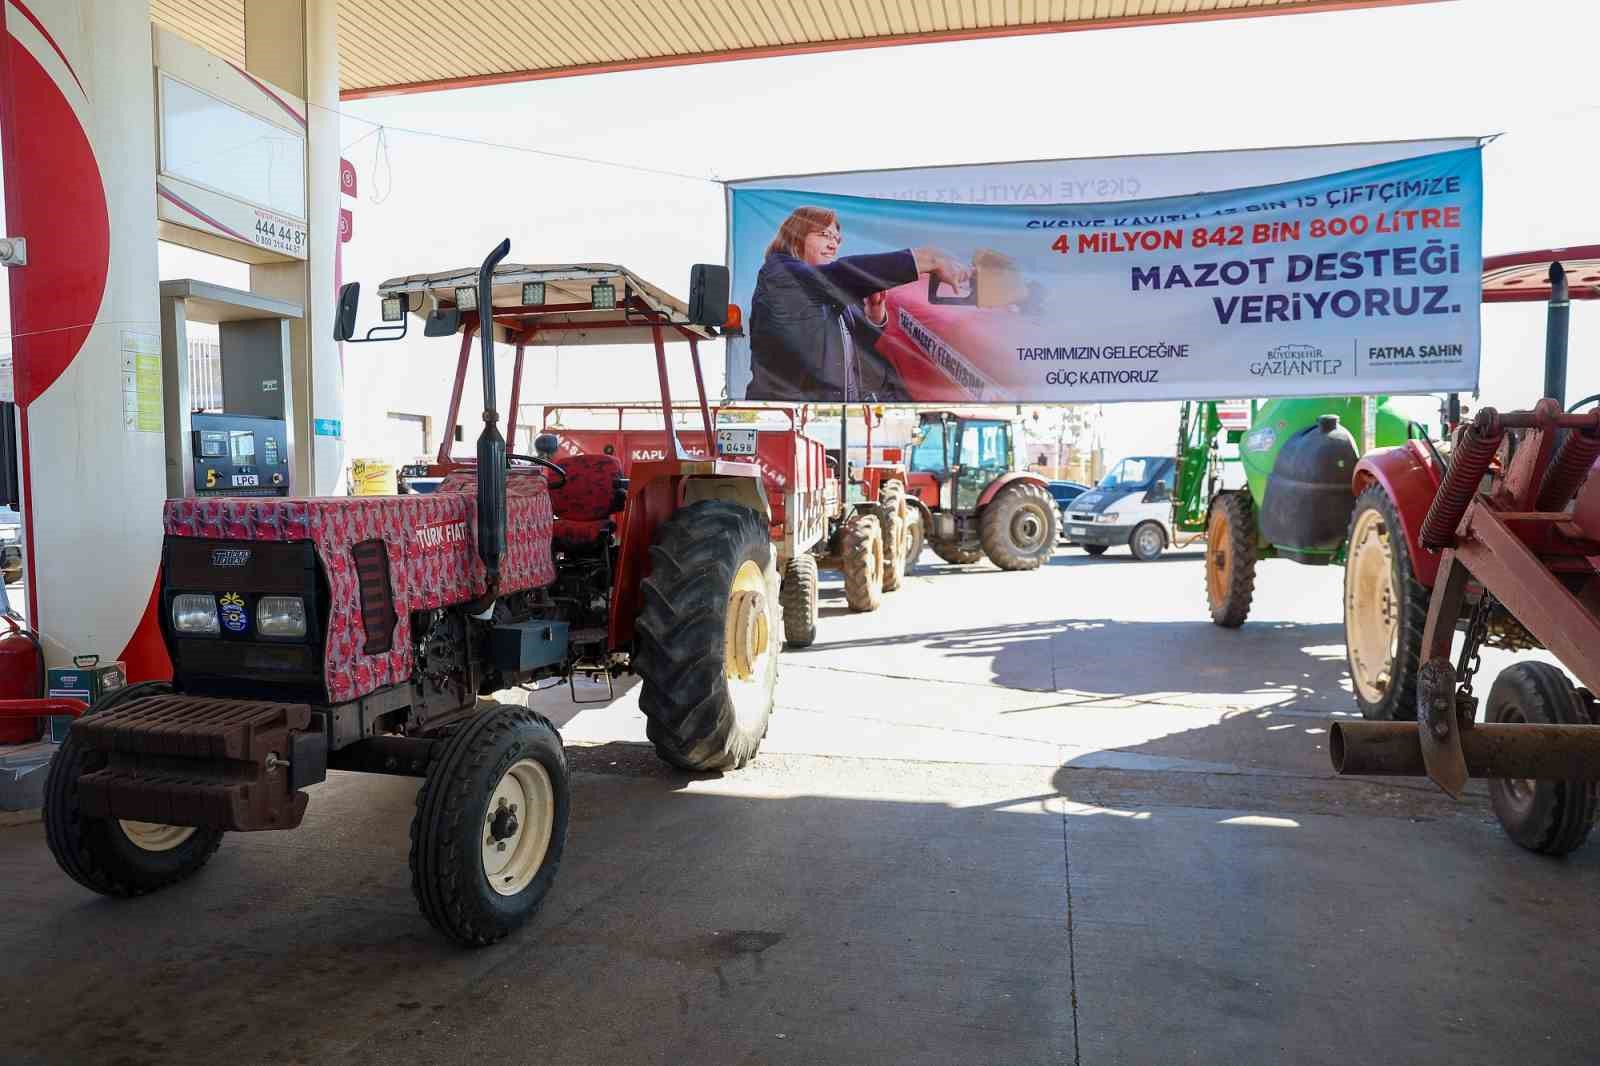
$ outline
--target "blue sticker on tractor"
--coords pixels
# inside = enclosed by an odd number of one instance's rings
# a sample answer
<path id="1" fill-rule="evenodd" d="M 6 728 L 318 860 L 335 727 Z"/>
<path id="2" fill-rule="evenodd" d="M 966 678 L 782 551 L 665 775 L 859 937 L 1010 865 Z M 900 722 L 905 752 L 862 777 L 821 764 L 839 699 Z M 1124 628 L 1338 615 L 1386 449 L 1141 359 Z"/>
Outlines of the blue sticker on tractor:
<path id="1" fill-rule="evenodd" d="M 248 626 L 248 616 L 243 597 L 236 593 L 226 593 L 219 599 L 219 613 L 222 626 L 232 633 L 244 633 Z"/>
<path id="2" fill-rule="evenodd" d="M 342 434 L 342 424 L 340 419 L 332 419 L 320 418 L 314 420 L 314 431 L 317 436 L 340 438 Z"/>

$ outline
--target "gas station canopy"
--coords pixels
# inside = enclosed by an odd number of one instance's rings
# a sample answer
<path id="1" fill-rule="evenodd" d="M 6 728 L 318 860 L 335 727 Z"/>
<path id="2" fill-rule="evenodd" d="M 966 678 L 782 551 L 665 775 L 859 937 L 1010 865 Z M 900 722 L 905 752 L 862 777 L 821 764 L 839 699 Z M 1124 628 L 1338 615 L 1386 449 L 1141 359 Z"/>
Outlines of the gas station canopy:
<path id="1" fill-rule="evenodd" d="M 909 4 L 894 0 L 704 0 L 691 6 L 678 0 L 632 0 L 625 12 L 607 0 L 523 3 L 506 0 L 337 0 L 340 89 L 346 99 L 657 67 L 873 47 L 1388 6 L 1436 0 L 954 0 Z M 153 20 L 244 66 L 244 0 L 151 0 Z"/>

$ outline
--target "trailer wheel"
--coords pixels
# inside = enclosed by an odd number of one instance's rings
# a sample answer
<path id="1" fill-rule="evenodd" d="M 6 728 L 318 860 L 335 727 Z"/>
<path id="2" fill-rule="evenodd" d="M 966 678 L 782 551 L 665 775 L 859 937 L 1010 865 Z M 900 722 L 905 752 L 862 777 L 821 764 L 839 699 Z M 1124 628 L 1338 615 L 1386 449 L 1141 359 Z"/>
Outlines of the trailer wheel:
<path id="1" fill-rule="evenodd" d="M 1247 619 L 1252 602 L 1257 560 L 1257 540 L 1253 503 L 1247 492 L 1230 492 L 1219 495 L 1212 506 L 1207 531 L 1205 569 L 1207 600 L 1213 624 L 1228 628 L 1238 628 Z"/>
<path id="2" fill-rule="evenodd" d="M 960 544 L 954 541 L 947 541 L 931 538 L 928 543 L 937 556 L 948 563 L 960 565 L 969 564 L 983 558 L 982 546 Z"/>
<path id="3" fill-rule="evenodd" d="M 851 610 L 858 613 L 875 611 L 881 604 L 886 562 L 880 522 L 875 515 L 862 513 L 848 519 L 841 534 L 840 552 L 847 604 Z"/>
<path id="4" fill-rule="evenodd" d="M 1053 553 L 1058 533 L 1057 512 L 1046 489 L 1032 481 L 1018 480 L 1003 487 L 984 508 L 980 517 L 980 539 L 984 552 L 995 565 L 1005 571 L 1037 570 Z"/>
<path id="5" fill-rule="evenodd" d="M 1365 718 L 1376 720 L 1414 720 L 1416 716 L 1416 686 L 1422 641 L 1431 593 L 1416 581 L 1403 528 L 1392 502 L 1383 488 L 1374 484 L 1358 496 L 1351 519 L 1344 579 L 1344 597 L 1347 662 L 1358 707 Z"/>
<path id="6" fill-rule="evenodd" d="M 818 574 L 815 556 L 803 554 L 790 560 L 785 568 L 780 589 L 780 603 L 782 610 L 786 646 L 793 648 L 809 647 L 815 641 L 818 619 Z"/>
<path id="7" fill-rule="evenodd" d="M 885 544 L 885 566 L 883 586 L 885 592 L 898 590 L 906 568 L 909 546 L 907 542 L 907 531 L 909 523 L 904 485 L 897 479 L 889 479 L 882 484 L 879 497 L 880 522 Z"/>
<path id="8" fill-rule="evenodd" d="M 48 846 L 61 869 L 80 884 L 103 895 L 118 897 L 140 896 L 189 878 L 203 867 L 220 846 L 224 830 L 84 816 L 79 805 L 79 776 L 102 768 L 107 760 L 103 752 L 85 750 L 74 732 L 70 732 L 53 757 L 47 775 L 43 810 Z M 127 700 L 173 693 L 173 687 L 164 681 L 131 685 L 109 696 L 89 713 L 101 712 Z"/>
<path id="9" fill-rule="evenodd" d="M 481 946 L 500 940 L 527 922 L 538 910 L 556 878 L 566 838 L 570 806 L 570 784 L 560 735 L 547 719 L 528 709 L 484 701 L 478 714 L 437 747 L 427 777 L 418 792 L 411 830 L 410 864 L 413 893 L 424 916 L 438 931 L 464 945 Z"/>
<path id="10" fill-rule="evenodd" d="M 651 550 L 651 575 L 641 585 L 642 606 L 636 624 L 634 668 L 643 680 L 640 704 L 648 720 L 647 733 L 662 760 L 685 771 L 703 771 L 740 768 L 754 756 L 766 732 L 772 706 L 782 622 L 779 577 L 766 522 L 751 509 L 723 500 L 704 500 L 681 508 L 661 526 Z"/>
<path id="11" fill-rule="evenodd" d="M 1539 853 L 1558 856 L 1567 854 L 1582 845 L 1592 830 L 1600 797 L 1600 782 L 1577 780 L 1538 780 L 1491 778 L 1488 783 L 1491 804 L 1506 834 L 1520 846 Z M 1567 674 L 1553 665 L 1537 662 L 1517 662 L 1500 673 L 1491 688 L 1484 717 L 1490 723 L 1564 724 L 1594 725 Z"/>

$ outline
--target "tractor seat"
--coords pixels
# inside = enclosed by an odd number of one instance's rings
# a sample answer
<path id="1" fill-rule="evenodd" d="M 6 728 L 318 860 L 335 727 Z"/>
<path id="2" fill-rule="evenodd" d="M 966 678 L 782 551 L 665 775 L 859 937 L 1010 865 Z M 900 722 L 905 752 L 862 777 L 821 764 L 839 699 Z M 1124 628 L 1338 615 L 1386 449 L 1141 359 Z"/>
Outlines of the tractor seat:
<path id="1" fill-rule="evenodd" d="M 622 510 L 626 503 L 627 483 L 621 462 L 612 454 L 580 454 L 567 457 L 561 464 L 566 472 L 566 483 L 550 491 L 554 514 L 554 543 L 557 548 L 568 551 L 587 547 L 603 541 L 616 530 L 611 516 Z"/>

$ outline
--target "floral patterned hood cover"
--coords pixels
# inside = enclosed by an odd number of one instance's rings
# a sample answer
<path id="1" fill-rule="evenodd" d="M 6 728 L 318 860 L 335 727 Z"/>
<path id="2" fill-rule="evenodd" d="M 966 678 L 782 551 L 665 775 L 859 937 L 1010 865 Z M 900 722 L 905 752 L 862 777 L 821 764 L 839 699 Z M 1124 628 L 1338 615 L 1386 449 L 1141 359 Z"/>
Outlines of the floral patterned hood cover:
<path id="1" fill-rule="evenodd" d="M 468 602 L 485 592 L 486 572 L 476 552 L 476 494 L 471 473 L 450 475 L 433 494 L 380 497 L 175 499 L 165 503 L 164 528 L 168 536 L 249 541 L 312 541 L 327 578 L 331 602 L 324 653 L 326 687 L 331 702 L 344 702 L 411 679 L 414 653 L 411 613 Z M 532 472 L 508 476 L 507 545 L 501 568 L 501 591 L 507 593 L 551 585 L 555 576 L 552 558 L 552 508 L 544 477 Z M 356 567 L 351 549 L 359 543 L 380 539 L 386 545 L 397 623 L 389 651 L 367 656 Z"/>

